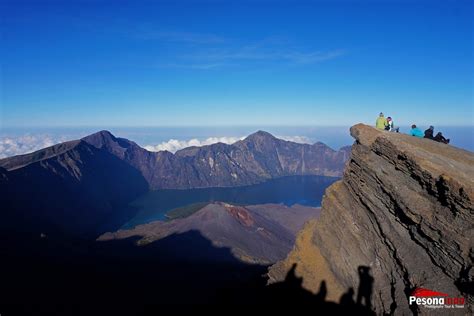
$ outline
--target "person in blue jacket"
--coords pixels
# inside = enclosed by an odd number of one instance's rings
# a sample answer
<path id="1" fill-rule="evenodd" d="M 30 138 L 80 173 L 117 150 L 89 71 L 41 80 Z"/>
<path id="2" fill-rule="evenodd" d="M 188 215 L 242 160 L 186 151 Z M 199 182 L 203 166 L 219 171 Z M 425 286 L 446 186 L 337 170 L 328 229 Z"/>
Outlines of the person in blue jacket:
<path id="1" fill-rule="evenodd" d="M 411 127 L 410 134 L 411 136 L 420 137 L 418 138 L 423 138 L 424 136 L 423 132 L 418 128 L 417 127 L 414 123 Z"/>

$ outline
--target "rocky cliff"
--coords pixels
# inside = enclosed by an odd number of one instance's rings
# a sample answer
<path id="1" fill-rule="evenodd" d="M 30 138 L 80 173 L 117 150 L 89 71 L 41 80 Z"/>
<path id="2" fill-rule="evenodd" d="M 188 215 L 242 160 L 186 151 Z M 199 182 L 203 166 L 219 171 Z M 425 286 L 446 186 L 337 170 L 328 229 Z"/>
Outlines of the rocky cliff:
<path id="1" fill-rule="evenodd" d="M 350 158 L 342 179 L 327 189 L 323 200 L 320 220 L 308 222 L 299 234 L 295 247 L 286 259 L 273 266 L 269 272 L 270 282 L 282 280 L 293 263 L 297 263 L 296 273 L 303 278 L 303 286 L 315 292 L 323 279 L 328 283 L 328 299 L 337 300 L 349 287 L 358 292 L 364 274 L 370 289 L 371 305 L 377 314 L 423 314 L 434 310 L 409 305 L 408 297 L 414 288 L 421 287 L 449 294 L 452 298 L 463 296 L 467 299 L 464 309 L 440 310 L 443 314 L 455 313 L 466 314 L 472 313 L 473 249 L 474 154 L 451 146 L 405 135 L 380 131 L 359 123 L 351 128 L 351 134 L 355 139 Z M 359 271 L 359 267 L 365 267 L 365 272 Z"/>

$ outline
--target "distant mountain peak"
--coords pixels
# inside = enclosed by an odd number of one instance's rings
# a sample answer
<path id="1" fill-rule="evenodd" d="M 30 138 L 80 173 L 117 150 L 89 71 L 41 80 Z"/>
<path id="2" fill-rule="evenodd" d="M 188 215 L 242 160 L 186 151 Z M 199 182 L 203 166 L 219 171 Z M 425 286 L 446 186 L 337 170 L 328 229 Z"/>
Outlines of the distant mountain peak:
<path id="1" fill-rule="evenodd" d="M 262 130 L 258 130 L 257 132 L 251 134 L 245 138 L 245 140 L 262 139 L 276 139 L 276 137 L 271 134 L 267 132 Z"/>
<path id="2" fill-rule="evenodd" d="M 256 135 L 254 136 L 257 136 L 269 137 L 276 138 L 270 133 L 262 130 L 258 130 L 258 131 L 248 136 Z"/>
<path id="3" fill-rule="evenodd" d="M 94 145 L 94 146 L 101 145 L 105 143 L 112 142 L 116 141 L 116 137 L 109 131 L 105 130 L 101 130 L 101 131 L 94 133 L 83 138 L 82 139 L 87 142 Z"/>
<path id="4" fill-rule="evenodd" d="M 102 130 L 94 134 L 98 134 L 101 135 L 105 137 L 114 137 L 114 136 L 110 131 L 106 130 Z"/>

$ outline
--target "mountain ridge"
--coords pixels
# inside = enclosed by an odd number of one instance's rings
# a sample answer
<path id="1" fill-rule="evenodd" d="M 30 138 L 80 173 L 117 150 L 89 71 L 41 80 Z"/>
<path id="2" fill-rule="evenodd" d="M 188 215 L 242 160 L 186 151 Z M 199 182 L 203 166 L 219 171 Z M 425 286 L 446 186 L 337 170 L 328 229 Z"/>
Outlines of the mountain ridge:
<path id="1" fill-rule="evenodd" d="M 320 142 L 313 144 L 300 144 L 279 139 L 267 132 L 261 131 L 255 132 L 244 139 L 231 144 L 218 143 L 199 147 L 190 147 L 182 149 L 173 154 L 167 151 L 151 152 L 141 147 L 134 142 L 123 138 L 116 137 L 108 131 L 103 130 L 78 140 L 59 144 L 28 154 L 0 159 L 0 166 L 8 170 L 21 167 L 39 160 L 45 160 L 61 153 L 73 149 L 81 140 L 99 149 L 103 148 L 140 171 L 149 184 L 150 189 L 181 189 L 201 187 L 247 185 L 254 184 L 265 180 L 288 175 L 312 175 L 341 176 L 344 163 L 348 157 L 349 147 L 345 146 L 337 151 Z M 179 171 L 172 175 L 168 174 L 170 170 Z M 299 156 L 293 152 L 300 152 Z"/>
<path id="2" fill-rule="evenodd" d="M 83 140 L 68 143 L 74 145 L 66 150 L 50 156 L 40 154 L 41 159 L 24 164 L 24 157 L 20 157 L 23 165 L 14 167 L 4 172 L 0 181 L 0 203 L 3 208 L 1 225 L 2 229 L 10 230 L 14 228 L 20 231 L 53 232 L 61 234 L 76 234 L 87 235 L 94 234 L 97 227 L 101 225 L 111 216 L 122 217 L 121 210 L 125 204 L 147 191 L 147 182 L 137 170 L 105 150 L 96 148 Z M 34 158 L 37 153 L 33 153 L 28 159 Z M 48 147 L 46 154 L 51 151 Z"/>
<path id="3" fill-rule="evenodd" d="M 256 184 L 268 180 L 291 175 L 318 175 L 337 176 L 342 174 L 343 167 L 348 155 L 347 150 L 335 151 L 327 147 L 299 144 L 280 140 L 265 132 L 257 132 L 236 145 L 218 144 L 182 150 L 174 154 L 166 151 L 150 152 L 127 139 L 116 137 L 108 131 L 103 130 L 80 139 L 59 144 L 28 154 L 0 159 L 0 202 L 7 210 L 3 215 L 11 221 L 17 221 L 36 231 L 72 231 L 89 235 L 97 233 L 108 217 L 113 218 L 116 212 L 122 214 L 118 218 L 132 218 L 137 211 L 128 205 L 132 201 L 149 190 L 221 187 L 230 187 Z M 76 220 L 78 225 L 74 228 L 74 223 L 68 217 Z M 40 221 L 42 225 L 35 225 L 35 220 Z M 4 220 L 4 225 L 8 228 L 8 220 Z"/>

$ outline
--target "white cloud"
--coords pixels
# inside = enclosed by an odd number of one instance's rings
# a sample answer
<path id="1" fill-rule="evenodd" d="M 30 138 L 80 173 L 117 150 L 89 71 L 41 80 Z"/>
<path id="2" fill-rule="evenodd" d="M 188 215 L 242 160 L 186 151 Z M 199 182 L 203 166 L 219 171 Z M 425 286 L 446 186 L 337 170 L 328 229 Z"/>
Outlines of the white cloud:
<path id="1" fill-rule="evenodd" d="M 306 64 L 322 62 L 340 57 L 347 53 L 341 49 L 326 51 L 305 51 L 291 50 L 276 48 L 265 48 L 258 46 L 248 46 L 239 49 L 233 50 L 216 51 L 208 53 L 202 54 L 188 55 L 189 58 L 211 61 L 215 63 L 222 63 L 223 61 L 238 60 L 264 60 L 285 61 L 297 64 Z"/>
<path id="2" fill-rule="evenodd" d="M 155 145 L 148 145 L 143 148 L 153 152 L 162 151 L 166 150 L 174 153 L 179 150 L 188 147 L 194 146 L 198 146 L 198 147 L 212 144 L 220 142 L 227 144 L 231 144 L 243 139 L 246 137 L 211 137 L 202 140 L 194 138 L 189 140 L 183 140 L 171 139 L 165 142 Z M 310 139 L 305 136 L 277 136 L 277 138 L 298 143 L 311 143 Z"/>
<path id="3" fill-rule="evenodd" d="M 181 56 L 181 58 L 208 63 L 221 64 L 233 63 L 235 61 L 273 61 L 284 62 L 292 64 L 306 64 L 319 63 L 344 56 L 348 53 L 345 49 L 337 48 L 326 50 L 320 50 L 312 48 L 302 49 L 300 45 L 296 45 L 290 41 L 273 37 L 250 42 L 236 42 L 218 46 L 210 47 Z"/>
<path id="4" fill-rule="evenodd" d="M 181 61 L 176 63 L 162 64 L 156 66 L 160 68 L 184 68 L 200 70 L 205 70 L 225 67 L 226 66 L 235 66 L 247 61 L 258 61 L 263 62 L 267 61 L 282 62 L 295 65 L 305 65 L 325 62 L 346 55 L 346 51 L 341 49 L 328 51 L 291 51 L 275 49 L 276 50 L 270 50 L 250 49 L 244 48 L 236 51 L 226 51 L 196 54 L 187 56 L 181 56 Z"/>
<path id="5" fill-rule="evenodd" d="M 179 150 L 187 147 L 194 146 L 203 146 L 221 142 L 221 143 L 230 144 L 234 143 L 245 138 L 246 137 L 209 137 L 209 138 L 201 140 L 195 138 L 188 140 L 181 140 L 171 139 L 165 142 L 163 142 L 157 145 L 148 145 L 144 147 L 146 149 L 150 151 L 161 151 L 166 150 L 174 153 Z"/>
<path id="6" fill-rule="evenodd" d="M 35 135 L 29 134 L 14 136 L 0 136 L 0 158 L 2 158 L 29 153 L 63 142 L 73 139 L 78 139 L 77 135 L 61 135 L 39 134 Z M 222 137 L 210 137 L 203 139 L 199 139 L 195 138 L 186 140 L 171 139 L 165 142 L 160 143 L 156 145 L 148 145 L 143 147 L 146 149 L 154 152 L 167 150 L 173 153 L 181 149 L 192 146 L 203 146 L 217 143 L 219 142 L 227 144 L 231 144 L 236 142 L 245 138 L 245 136 L 241 137 L 231 136 L 226 136 Z M 299 143 L 311 143 L 310 139 L 305 136 L 277 136 L 277 138 Z"/>
<path id="7" fill-rule="evenodd" d="M 208 34 L 191 32 L 169 31 L 162 31 L 151 28 L 145 26 L 131 33 L 136 37 L 145 40 L 161 40 L 171 42 L 179 42 L 195 44 L 213 44 L 226 42 L 226 39 L 217 35 L 213 34 Z"/>
<path id="8" fill-rule="evenodd" d="M 55 144 L 63 142 L 67 140 L 65 136 L 53 136 L 46 134 L 40 134 L 36 135 L 26 134 L 27 135 L 15 136 L 0 136 L 0 158 L 3 158 L 33 152 L 43 148 L 51 146 Z"/>
<path id="9" fill-rule="evenodd" d="M 185 63 L 181 64 L 177 63 L 169 63 L 167 64 L 158 64 L 157 67 L 160 68 L 178 68 L 187 69 L 206 70 L 215 68 L 219 68 L 230 64 L 218 63 Z"/>
<path id="10" fill-rule="evenodd" d="M 340 48 L 336 48 L 325 50 L 321 50 L 310 48 L 302 49 L 300 45 L 296 45 L 290 41 L 275 36 L 254 41 L 245 41 L 233 39 L 225 39 L 213 34 L 202 34 L 189 32 L 163 31 L 146 30 L 139 33 L 142 38 L 147 39 L 156 39 L 174 42 L 183 42 L 197 44 L 207 44 L 205 45 L 197 45 L 192 51 L 188 51 L 183 55 L 174 55 L 176 58 L 167 63 L 154 64 L 158 68 L 178 68 L 200 70 L 208 70 L 230 66 L 234 67 L 243 65 L 247 63 L 263 63 L 268 62 L 292 65 L 305 65 L 321 63 L 341 57 L 347 54 L 346 50 Z"/>
<path id="11" fill-rule="evenodd" d="M 305 64 L 316 63 L 322 62 L 337 58 L 346 54 L 345 50 L 335 50 L 329 51 L 324 52 L 320 51 L 306 52 L 296 52 L 284 53 L 280 54 L 281 59 L 286 59 L 295 63 L 301 64 Z"/>
<path id="12" fill-rule="evenodd" d="M 297 143 L 305 143 L 309 144 L 312 143 L 310 139 L 308 137 L 304 136 L 276 136 L 277 138 Z"/>

